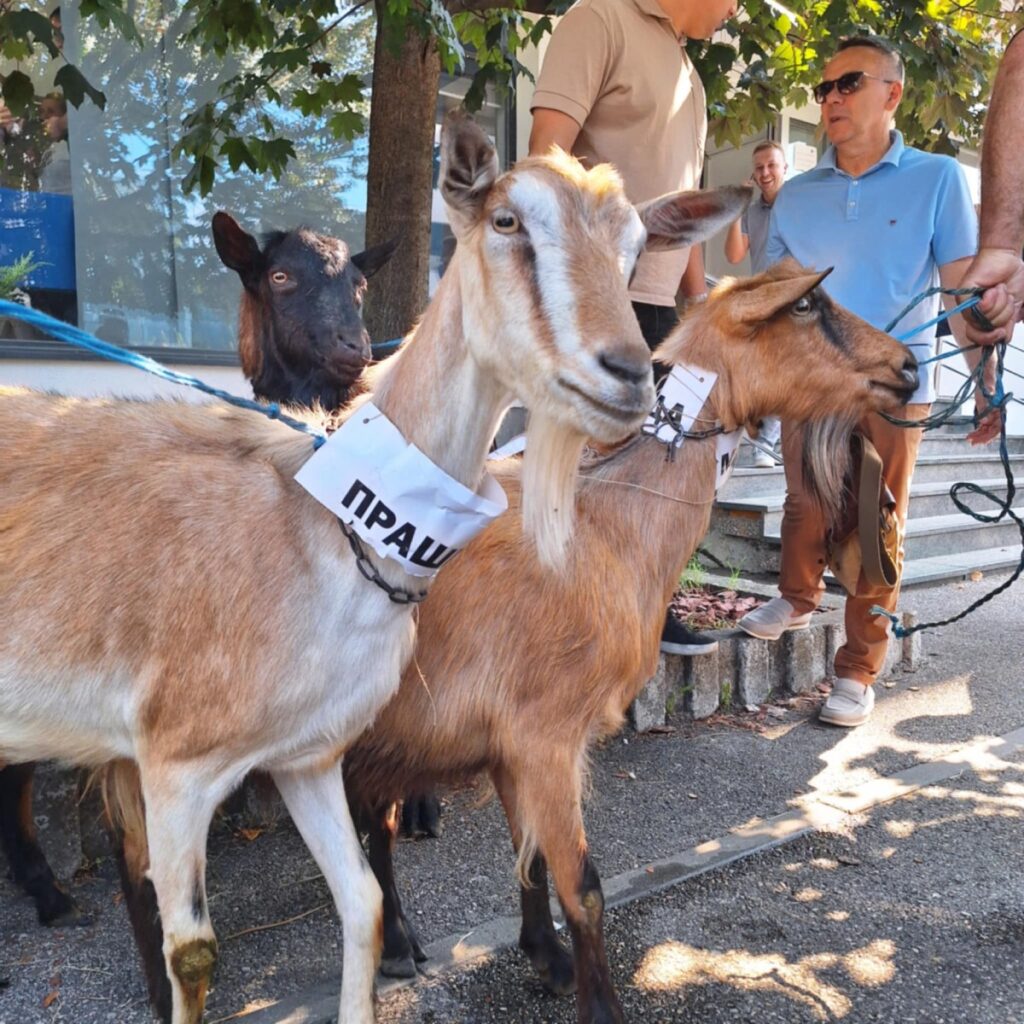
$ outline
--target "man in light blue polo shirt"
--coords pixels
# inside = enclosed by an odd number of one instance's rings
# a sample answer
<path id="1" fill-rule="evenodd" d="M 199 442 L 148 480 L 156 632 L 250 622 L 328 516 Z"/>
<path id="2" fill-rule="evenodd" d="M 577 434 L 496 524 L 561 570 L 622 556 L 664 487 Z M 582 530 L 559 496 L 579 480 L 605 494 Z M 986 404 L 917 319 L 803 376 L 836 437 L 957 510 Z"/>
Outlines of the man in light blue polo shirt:
<path id="1" fill-rule="evenodd" d="M 831 146 L 816 167 L 785 184 L 774 203 L 766 252 L 769 263 L 790 255 L 811 268 L 835 267 L 824 286 L 833 299 L 882 329 L 919 293 L 934 285 L 958 287 L 977 248 L 977 223 L 965 176 L 953 159 L 906 147 L 892 122 L 903 91 L 903 63 L 891 43 L 872 37 L 857 37 L 841 42 L 815 91 Z M 784 423 L 783 448 L 787 487 L 782 528 L 781 596 L 743 618 L 739 624 L 751 635 L 774 640 L 788 630 L 806 628 L 824 590 L 825 521 L 803 492 L 801 476 L 801 429 Z M 821 713 L 822 720 L 844 726 L 860 725 L 870 714 L 875 700 L 871 687 L 884 663 L 888 638 L 888 620 L 869 614 L 873 604 L 894 611 L 900 588 L 874 589 L 861 576 L 857 592 L 846 600 L 846 641 L 835 657 L 836 684 Z M 860 430 L 871 439 L 883 460 L 885 480 L 894 497 L 901 533 L 906 521 L 911 479 L 922 431 L 896 427 L 875 414 L 860 423 Z M 931 373 L 926 372 L 903 417 L 917 420 L 927 415 L 934 397 Z M 922 324 L 939 312 L 937 297 L 919 304 L 900 324 L 900 331 Z M 910 343 L 919 360 L 934 354 L 934 327 Z M 961 345 L 967 344 L 960 316 L 952 319 L 953 334 Z M 977 363 L 977 352 L 965 353 L 969 363 Z"/>

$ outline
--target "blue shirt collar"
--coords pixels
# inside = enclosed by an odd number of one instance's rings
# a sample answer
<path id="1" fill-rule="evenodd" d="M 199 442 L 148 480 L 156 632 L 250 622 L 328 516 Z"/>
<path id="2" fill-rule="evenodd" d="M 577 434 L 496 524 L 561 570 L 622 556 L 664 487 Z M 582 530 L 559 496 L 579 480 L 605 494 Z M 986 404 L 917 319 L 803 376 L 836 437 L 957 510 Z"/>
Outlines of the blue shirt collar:
<path id="1" fill-rule="evenodd" d="M 905 149 L 901 131 L 893 129 L 890 133 L 890 147 L 879 161 L 861 176 L 872 173 L 886 163 L 898 166 Z M 829 171 L 849 177 L 847 173 L 837 167 L 835 146 L 830 145 L 816 166 L 814 170 Z"/>

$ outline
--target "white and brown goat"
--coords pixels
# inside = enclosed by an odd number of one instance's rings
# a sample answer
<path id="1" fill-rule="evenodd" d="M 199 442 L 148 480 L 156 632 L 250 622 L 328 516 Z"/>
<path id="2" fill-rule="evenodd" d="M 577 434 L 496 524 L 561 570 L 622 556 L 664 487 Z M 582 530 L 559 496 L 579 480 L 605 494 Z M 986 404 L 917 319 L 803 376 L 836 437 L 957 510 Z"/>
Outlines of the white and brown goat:
<path id="1" fill-rule="evenodd" d="M 343 240 L 304 228 L 267 233 L 261 244 L 224 211 L 213 215 L 212 230 L 216 249 L 223 263 L 238 274 L 244 286 L 240 302 L 238 343 L 241 366 L 258 399 L 317 410 L 328 426 L 336 422 L 371 355 L 369 338 L 360 314 L 368 279 L 392 256 L 394 241 L 352 255 Z M 89 922 L 54 875 L 38 841 L 33 811 L 33 763 L 0 767 L 0 848 L 6 856 L 12 878 L 33 900 L 40 923 L 50 927 Z M 156 909 L 145 911 L 152 918 Z"/>
<path id="2" fill-rule="evenodd" d="M 596 739 L 619 729 L 627 706 L 655 671 L 664 610 L 680 574 L 707 528 L 716 478 L 716 439 L 687 439 L 669 462 L 663 443 L 643 433 L 583 467 L 577 498 L 577 527 L 565 575 L 547 574 L 519 534 L 519 465 L 508 461 L 497 474 L 510 496 L 510 513 L 483 532 L 443 571 L 421 613 L 416 656 L 397 693 L 371 728 L 346 755 L 344 777 L 355 814 L 371 822 L 370 860 L 385 891 L 385 967 L 398 975 L 414 972 L 413 960 L 422 956 L 401 912 L 390 859 L 396 824 L 393 801 L 411 792 L 483 771 L 489 773 L 506 812 L 519 857 L 523 918 L 520 943 L 547 986 L 558 993 L 576 989 L 580 1022 L 622 1021 L 622 1012 L 610 980 L 603 941 L 603 901 L 598 877 L 588 855 L 581 808 L 587 752 Z M 823 417 L 839 417 L 848 425 L 868 412 L 895 409 L 913 391 L 917 380 L 915 359 L 903 345 L 832 303 L 818 285 L 823 276 L 788 262 L 758 277 L 722 285 L 661 345 L 656 357 L 668 365 L 684 361 L 719 375 L 694 431 L 719 423 L 729 430 L 772 414 L 810 423 L 805 460 L 811 484 L 842 485 L 828 463 L 846 450 Z M 547 870 L 551 871 L 572 939 L 573 958 L 556 939 L 548 906 Z M 821 493 L 823 504 L 834 505 L 835 494 Z"/>
<path id="3" fill-rule="evenodd" d="M 341 1024 L 373 1021 L 372 982 L 380 945 L 381 892 L 366 866 L 344 797 L 339 759 L 394 691 L 414 646 L 414 616 L 357 573 L 353 555 L 334 518 L 292 480 L 310 454 L 309 440 L 255 414 L 213 406 L 67 398 L 7 388 L 0 400 L 0 765 L 52 758 L 92 766 L 120 759 L 137 764 L 145 806 L 145 836 L 135 847 L 138 871 L 148 870 L 159 908 L 173 1024 L 199 1022 L 217 951 L 205 897 L 205 842 L 213 810 L 249 771 L 267 768 L 331 888 L 345 931 Z M 627 279 L 646 237 L 655 246 L 687 244 L 694 238 L 681 196 L 663 197 L 637 215 L 609 168 L 587 171 L 565 156 L 528 160 L 500 177 L 493 148 L 472 121 L 454 117 L 443 131 L 440 185 L 459 244 L 454 259 L 420 325 L 373 379 L 374 401 L 410 442 L 465 486 L 476 488 L 499 416 L 514 396 L 531 409 L 531 451 L 524 473 L 524 520 L 545 565 L 560 562 L 571 530 L 573 477 L 584 436 L 618 440 L 637 427 L 653 398 L 649 357 L 628 302 Z M 391 588 L 414 583 L 396 564 L 369 556 Z"/>

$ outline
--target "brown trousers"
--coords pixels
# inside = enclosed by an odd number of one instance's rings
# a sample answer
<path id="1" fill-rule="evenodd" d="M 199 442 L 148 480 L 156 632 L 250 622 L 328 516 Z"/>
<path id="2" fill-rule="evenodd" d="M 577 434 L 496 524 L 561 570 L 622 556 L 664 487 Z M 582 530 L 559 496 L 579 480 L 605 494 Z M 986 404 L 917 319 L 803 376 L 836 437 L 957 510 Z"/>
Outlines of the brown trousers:
<path id="1" fill-rule="evenodd" d="M 825 524 L 819 512 L 803 493 L 801 466 L 802 428 L 790 423 L 783 423 L 782 448 L 787 488 L 781 529 L 782 541 L 780 592 L 797 613 L 805 613 L 817 607 L 825 588 L 823 578 L 826 565 Z M 876 588 L 869 585 L 861 574 L 856 595 L 847 595 L 845 611 L 846 642 L 836 653 L 834 667 L 836 676 L 870 684 L 874 682 L 884 663 L 889 633 L 888 619 L 870 613 L 870 608 L 876 604 L 893 613 L 898 601 L 900 581 L 892 588 Z M 874 413 L 860 422 L 859 428 L 873 443 L 884 464 L 883 477 L 895 499 L 900 535 L 897 570 L 901 578 L 904 553 L 904 534 L 909 502 L 911 480 L 923 431 L 897 427 Z M 910 404 L 899 417 L 919 421 L 931 411 L 929 404 Z"/>

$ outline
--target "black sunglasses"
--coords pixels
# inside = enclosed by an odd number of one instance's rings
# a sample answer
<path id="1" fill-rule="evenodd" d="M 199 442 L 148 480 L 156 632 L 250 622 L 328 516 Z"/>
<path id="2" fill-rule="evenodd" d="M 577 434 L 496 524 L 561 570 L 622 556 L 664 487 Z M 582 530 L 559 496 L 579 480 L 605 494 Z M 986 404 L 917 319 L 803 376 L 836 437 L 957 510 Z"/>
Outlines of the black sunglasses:
<path id="1" fill-rule="evenodd" d="M 891 84 L 897 80 L 881 78 L 862 71 L 850 71 L 833 80 L 824 80 L 814 87 L 813 95 L 816 102 L 822 104 L 835 87 L 840 95 L 849 95 L 858 91 L 866 78 Z"/>

